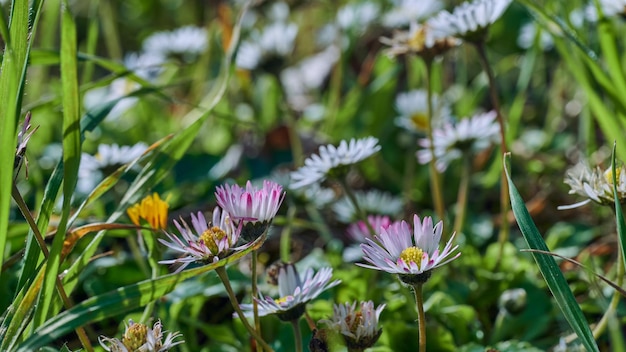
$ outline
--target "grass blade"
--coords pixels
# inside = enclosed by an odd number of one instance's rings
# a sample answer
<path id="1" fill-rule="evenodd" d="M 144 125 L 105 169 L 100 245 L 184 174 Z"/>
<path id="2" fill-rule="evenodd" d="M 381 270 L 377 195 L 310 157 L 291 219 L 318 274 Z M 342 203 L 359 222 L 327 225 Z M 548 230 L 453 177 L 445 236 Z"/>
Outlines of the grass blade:
<path id="1" fill-rule="evenodd" d="M 567 321 L 588 351 L 599 352 L 599 350 L 588 324 L 576 300 L 556 262 L 553 257 L 531 252 L 547 284 L 555 299 L 557 304 L 563 313 Z M 528 211 L 522 198 L 511 179 L 510 172 L 510 153 L 504 156 L 505 170 L 508 182 L 512 209 L 520 229 L 530 249 L 550 252 L 541 235 L 535 225 Z"/>

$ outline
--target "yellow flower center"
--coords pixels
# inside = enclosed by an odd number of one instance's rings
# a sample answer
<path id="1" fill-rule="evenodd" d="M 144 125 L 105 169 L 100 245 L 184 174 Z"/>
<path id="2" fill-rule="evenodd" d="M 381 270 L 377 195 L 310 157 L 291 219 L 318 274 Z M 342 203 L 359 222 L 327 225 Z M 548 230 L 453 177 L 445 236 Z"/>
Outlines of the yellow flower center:
<path id="1" fill-rule="evenodd" d="M 411 116 L 411 121 L 416 129 L 423 130 L 427 130 L 428 124 L 428 118 L 426 114 L 422 113 L 416 113 Z"/>
<path id="2" fill-rule="evenodd" d="M 134 351 L 138 350 L 141 346 L 147 342 L 147 326 L 143 324 L 132 324 L 127 328 L 123 337 L 122 342 L 129 351 Z"/>
<path id="3" fill-rule="evenodd" d="M 613 177 L 612 168 L 608 168 L 604 173 L 605 178 L 608 183 L 612 185 L 613 183 Z M 620 167 L 616 167 L 616 176 L 615 178 L 618 182 L 619 184 L 619 180 L 621 175 L 622 168 Z"/>
<path id="4" fill-rule="evenodd" d="M 364 319 L 361 312 L 356 312 L 355 311 L 354 316 L 350 315 L 345 318 L 345 321 L 349 328 L 350 332 L 355 333 L 356 333 L 358 326 L 364 322 Z"/>
<path id="5" fill-rule="evenodd" d="M 200 240 L 204 242 L 204 243 L 215 256 L 219 253 L 219 249 L 217 243 L 218 242 L 228 235 L 220 228 L 216 226 L 214 226 L 209 229 L 203 232 L 200 236 Z"/>
<path id="6" fill-rule="evenodd" d="M 405 249 L 401 252 L 400 257 L 404 262 L 408 264 L 412 262 L 416 263 L 419 269 L 421 269 L 421 263 L 423 254 L 423 250 L 418 247 L 414 246 Z"/>
<path id="7" fill-rule="evenodd" d="M 149 195 L 140 202 L 128 208 L 127 213 L 132 222 L 137 226 L 141 225 L 141 219 L 145 220 L 145 222 L 149 224 L 149 226 L 155 229 L 165 229 L 167 225 L 168 210 L 169 206 L 167 202 L 161 199 L 157 193 L 152 194 L 154 195 Z"/>
<path id="8" fill-rule="evenodd" d="M 425 27 L 420 27 L 415 33 L 408 41 L 407 43 L 410 48 L 414 51 L 421 51 L 424 47 L 426 39 L 426 32 Z"/>
<path id="9" fill-rule="evenodd" d="M 284 297 L 278 298 L 274 300 L 277 304 L 282 304 L 287 302 L 289 297 L 291 296 L 286 296 Z"/>

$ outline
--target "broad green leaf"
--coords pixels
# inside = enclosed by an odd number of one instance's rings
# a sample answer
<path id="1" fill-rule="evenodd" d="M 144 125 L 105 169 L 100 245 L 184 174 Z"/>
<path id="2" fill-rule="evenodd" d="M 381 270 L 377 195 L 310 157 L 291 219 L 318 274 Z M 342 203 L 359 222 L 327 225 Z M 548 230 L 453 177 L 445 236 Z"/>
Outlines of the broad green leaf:
<path id="1" fill-rule="evenodd" d="M 557 304 L 563 313 L 570 326 L 577 335 L 587 350 L 594 352 L 600 352 L 588 324 L 558 265 L 552 256 L 540 255 L 537 253 L 532 253 L 533 257 L 537 264 L 548 286 L 554 297 Z M 533 221 L 528 211 L 522 198 L 511 179 L 510 172 L 510 154 L 504 155 L 504 162 L 505 170 L 509 186 L 509 191 L 512 209 L 522 234 L 528 245 L 532 249 L 549 252 L 549 250 Z"/>
<path id="2" fill-rule="evenodd" d="M 179 273 L 162 276 L 155 279 L 150 279 L 131 285 L 94 297 L 82 302 L 74 307 L 55 316 L 38 329 L 19 346 L 15 351 L 34 351 L 43 346 L 86 324 L 100 321 L 106 318 L 129 312 L 156 300 L 174 290 L 177 284 L 189 278 L 205 273 L 234 262 L 251 252 L 260 248 L 266 237 L 262 236 L 249 247 L 213 264 L 207 265 Z"/>

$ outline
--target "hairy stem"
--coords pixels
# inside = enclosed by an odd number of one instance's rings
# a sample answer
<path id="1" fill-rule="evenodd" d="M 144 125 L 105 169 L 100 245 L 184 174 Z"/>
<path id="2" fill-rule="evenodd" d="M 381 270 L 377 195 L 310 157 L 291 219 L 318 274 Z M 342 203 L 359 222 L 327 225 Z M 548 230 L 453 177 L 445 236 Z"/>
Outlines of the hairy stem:
<path id="1" fill-rule="evenodd" d="M 426 352 L 426 330 L 425 317 L 423 305 L 423 299 L 422 288 L 423 284 L 420 283 L 413 286 L 413 291 L 414 291 L 417 308 L 418 316 L 418 324 L 419 332 L 418 336 L 419 340 L 419 352 Z"/>

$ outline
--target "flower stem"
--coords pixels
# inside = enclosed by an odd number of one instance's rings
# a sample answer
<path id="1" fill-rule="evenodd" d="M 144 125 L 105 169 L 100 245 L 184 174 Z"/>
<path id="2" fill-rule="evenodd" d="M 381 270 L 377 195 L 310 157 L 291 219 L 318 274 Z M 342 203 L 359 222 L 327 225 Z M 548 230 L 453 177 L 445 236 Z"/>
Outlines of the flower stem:
<path id="1" fill-rule="evenodd" d="M 616 289 L 614 292 L 608 308 L 596 326 L 592 331 L 594 339 L 598 339 L 605 331 L 609 321 L 610 317 L 614 314 L 621 297 L 621 295 Z M 620 287 L 622 287 L 624 279 L 624 275 L 625 271 L 621 248 L 618 248 L 617 259 L 616 266 L 617 264 L 616 277 L 616 284 Z M 618 239 L 618 246 L 621 247 L 620 241 Z"/>
<path id="2" fill-rule="evenodd" d="M 487 75 L 489 84 L 489 88 L 492 104 L 496 113 L 496 118 L 500 128 L 500 145 L 502 154 L 506 154 L 508 150 L 506 143 L 506 139 L 504 119 L 501 112 L 500 103 L 498 97 L 496 84 L 493 72 L 489 64 L 485 47 L 483 40 L 475 43 L 479 58 L 484 70 Z M 499 263 L 504 251 L 504 245 L 508 242 L 509 232 L 508 219 L 509 201 L 508 182 L 507 184 L 506 174 L 503 166 L 501 176 L 501 188 L 500 192 L 501 214 L 501 225 L 498 239 L 500 244 L 500 248 L 497 261 Z"/>
<path id="3" fill-rule="evenodd" d="M 418 314 L 418 320 L 419 336 L 418 334 L 419 342 L 419 352 L 426 352 L 426 330 L 425 317 L 423 305 L 423 301 L 422 288 L 423 284 L 419 283 L 413 286 L 417 308 Z"/>
<path id="4" fill-rule="evenodd" d="M 299 319 L 291 320 L 291 324 L 293 328 L 295 342 L 296 352 L 301 352 L 303 351 L 302 346 L 303 342 L 302 341 L 302 336 L 299 325 Z"/>
<path id="5" fill-rule="evenodd" d="M 291 235 L 293 223 L 296 213 L 296 207 L 290 202 L 287 210 L 285 226 L 283 228 L 281 232 L 279 249 L 280 251 L 280 257 L 281 261 L 287 263 L 291 261 Z"/>
<path id="6" fill-rule="evenodd" d="M 344 191 L 353 205 L 359 219 L 363 221 L 366 225 L 370 232 L 372 237 L 378 235 L 377 233 L 370 223 L 365 213 L 359 206 L 355 196 L 351 189 L 348 186 L 345 179 L 341 178 L 339 181 Z"/>
<path id="7" fill-rule="evenodd" d="M 258 344 L 268 352 L 273 352 L 273 350 L 262 338 L 257 332 L 249 323 L 240 308 L 238 301 L 232 288 L 230 284 L 226 270 L 224 267 L 220 267 L 215 269 L 215 270 L 222 282 L 227 292 L 230 301 L 233 308 L 242 322 L 244 326 L 248 331 L 252 337 L 256 340 Z"/>
<path id="8" fill-rule="evenodd" d="M 257 275 L 257 264 L 258 258 L 257 251 L 253 251 L 251 261 L 252 261 L 251 265 L 252 275 L 251 273 L 252 289 L 252 293 L 253 301 L 252 299 L 253 311 L 253 317 L 255 328 L 257 334 L 261 335 L 261 330 L 260 321 L 258 313 L 258 303 L 255 298 L 258 296 Z M 263 352 L 263 346 L 257 346 L 257 352 Z"/>
<path id="9" fill-rule="evenodd" d="M 431 189 L 435 211 L 440 220 L 445 223 L 445 213 L 441 180 L 441 176 L 436 167 L 437 158 L 435 154 L 432 122 L 434 114 L 433 109 L 433 91 L 431 82 L 432 68 L 432 60 L 428 59 L 425 59 L 426 71 L 425 78 L 425 82 L 427 93 L 427 136 L 430 143 L 431 161 L 429 164 Z"/>
<path id="10" fill-rule="evenodd" d="M 457 202 L 456 207 L 456 213 L 454 227 L 454 232 L 458 234 L 462 231 L 464 226 L 467 208 L 467 204 L 469 187 L 469 183 L 471 171 L 471 159 L 467 156 L 463 156 L 463 165 L 460 183 L 459 186 Z"/>

